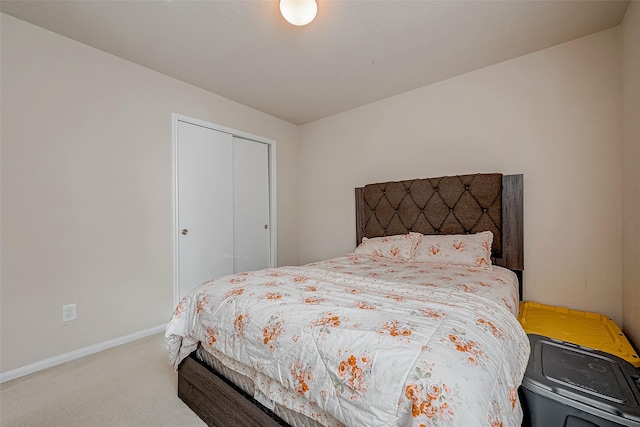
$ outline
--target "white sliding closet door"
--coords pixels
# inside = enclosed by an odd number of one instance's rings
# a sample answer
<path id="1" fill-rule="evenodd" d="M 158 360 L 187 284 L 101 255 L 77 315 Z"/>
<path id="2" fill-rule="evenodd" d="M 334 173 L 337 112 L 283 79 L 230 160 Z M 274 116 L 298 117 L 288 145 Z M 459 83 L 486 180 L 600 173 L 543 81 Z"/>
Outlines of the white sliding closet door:
<path id="1" fill-rule="evenodd" d="M 175 303 L 203 282 L 236 272 L 251 271 L 275 266 L 275 240 L 273 199 L 274 187 L 272 172 L 275 142 L 194 119 L 174 115 L 175 191 L 175 260 L 174 293 Z"/>
<path id="2" fill-rule="evenodd" d="M 234 248 L 235 272 L 250 271 L 268 268 L 270 264 L 270 219 L 269 156 L 267 144 L 240 138 L 234 138 L 233 146 L 234 156 L 233 176 L 234 198 L 234 224 L 233 228 L 234 240 Z"/>
<path id="3" fill-rule="evenodd" d="M 178 141 L 177 158 L 177 210 L 179 235 L 178 240 L 178 282 L 180 298 L 198 285 L 207 280 L 234 272 L 233 247 L 233 135 L 204 127 L 179 121 L 177 132 Z"/>

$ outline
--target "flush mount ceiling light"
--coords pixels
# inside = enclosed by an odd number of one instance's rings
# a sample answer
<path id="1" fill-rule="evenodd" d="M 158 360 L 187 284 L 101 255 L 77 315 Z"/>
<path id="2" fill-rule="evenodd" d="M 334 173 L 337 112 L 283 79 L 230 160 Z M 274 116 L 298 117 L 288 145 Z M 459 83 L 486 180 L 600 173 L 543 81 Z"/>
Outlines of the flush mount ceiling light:
<path id="1" fill-rule="evenodd" d="M 301 26 L 309 24 L 315 17 L 317 13 L 317 4 L 315 0 L 280 0 L 280 10 L 284 18 L 290 23 L 297 26 Z"/>

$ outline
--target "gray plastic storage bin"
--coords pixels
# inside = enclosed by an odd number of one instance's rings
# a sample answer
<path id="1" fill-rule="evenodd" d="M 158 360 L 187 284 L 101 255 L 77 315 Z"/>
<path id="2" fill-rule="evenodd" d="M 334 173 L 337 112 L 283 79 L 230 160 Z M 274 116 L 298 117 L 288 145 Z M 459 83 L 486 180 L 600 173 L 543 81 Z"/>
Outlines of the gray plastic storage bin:
<path id="1" fill-rule="evenodd" d="M 531 350 L 528 366 L 520 390 L 520 395 L 524 411 L 523 427 L 602 427 L 625 426 L 640 427 L 640 372 L 628 362 L 616 356 L 537 335 L 529 335 Z"/>

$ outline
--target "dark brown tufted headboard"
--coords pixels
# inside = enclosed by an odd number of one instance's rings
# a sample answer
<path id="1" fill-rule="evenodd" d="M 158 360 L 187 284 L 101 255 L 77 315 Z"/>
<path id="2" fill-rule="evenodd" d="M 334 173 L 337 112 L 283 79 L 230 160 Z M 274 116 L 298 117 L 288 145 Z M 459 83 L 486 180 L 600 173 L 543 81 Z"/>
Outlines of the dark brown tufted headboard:
<path id="1" fill-rule="evenodd" d="M 460 234 L 490 231 L 494 234 L 492 257 L 494 264 L 516 271 L 521 284 L 524 266 L 523 245 L 523 175 L 474 174 L 371 184 L 356 189 L 356 215 L 357 245 L 361 242 L 363 237 L 375 237 L 407 233 L 411 231 L 426 234 Z"/>

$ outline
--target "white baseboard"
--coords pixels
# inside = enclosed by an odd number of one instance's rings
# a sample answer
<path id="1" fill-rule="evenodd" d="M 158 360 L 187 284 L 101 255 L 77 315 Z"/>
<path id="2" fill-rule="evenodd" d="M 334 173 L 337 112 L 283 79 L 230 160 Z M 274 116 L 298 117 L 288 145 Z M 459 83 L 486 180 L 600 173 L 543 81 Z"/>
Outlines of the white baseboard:
<path id="1" fill-rule="evenodd" d="M 70 352 L 66 353 L 6 372 L 0 373 L 0 383 L 8 381 L 70 361 L 93 354 L 146 337 L 165 331 L 166 325 L 160 325 L 155 327 L 103 342 L 89 346 Z"/>

